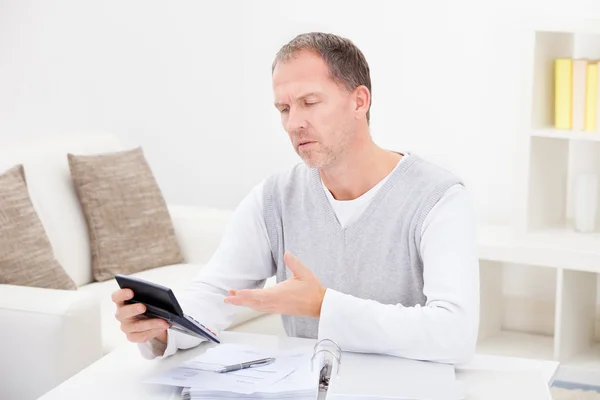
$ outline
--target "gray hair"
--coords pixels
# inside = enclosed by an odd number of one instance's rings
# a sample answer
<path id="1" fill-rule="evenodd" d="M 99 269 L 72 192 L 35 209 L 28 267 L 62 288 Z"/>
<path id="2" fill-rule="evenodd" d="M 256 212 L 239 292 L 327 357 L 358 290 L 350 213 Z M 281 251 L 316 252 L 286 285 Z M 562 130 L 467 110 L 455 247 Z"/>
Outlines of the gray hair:
<path id="1" fill-rule="evenodd" d="M 297 51 L 304 50 L 314 51 L 325 61 L 329 68 L 331 76 L 335 81 L 343 85 L 349 92 L 354 90 L 357 86 L 364 85 L 371 93 L 371 84 L 369 67 L 365 57 L 361 50 L 348 39 L 332 34 L 317 32 L 311 32 L 298 35 L 279 50 L 272 65 L 272 73 L 278 62 L 285 62 L 292 58 Z M 370 119 L 370 104 L 366 115 L 368 124 Z"/>

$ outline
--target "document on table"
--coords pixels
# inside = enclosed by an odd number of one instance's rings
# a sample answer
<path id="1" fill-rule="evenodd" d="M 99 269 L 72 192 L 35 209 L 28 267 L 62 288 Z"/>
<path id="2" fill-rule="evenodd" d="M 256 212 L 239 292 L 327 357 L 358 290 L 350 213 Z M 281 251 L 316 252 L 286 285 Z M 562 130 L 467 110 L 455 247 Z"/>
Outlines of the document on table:
<path id="1" fill-rule="evenodd" d="M 327 400 L 354 400 L 375 399 L 382 400 L 401 399 L 460 400 L 465 398 L 465 389 L 462 382 L 457 381 L 453 364 L 448 364 L 414 360 L 386 355 L 343 352 L 343 367 L 338 371 L 339 365 L 335 364 L 332 372 L 327 394 Z"/>
<path id="2" fill-rule="evenodd" d="M 241 393 L 253 393 L 259 391 L 265 391 L 278 381 L 294 372 L 300 365 L 310 365 L 310 359 L 312 355 L 312 348 L 306 347 L 301 347 L 289 350 L 280 350 L 233 344 L 222 344 L 208 350 L 203 354 L 179 366 L 158 375 L 147 378 L 144 382 L 183 387 L 190 387 L 215 391 L 223 391 Z M 224 366 L 268 357 L 275 357 L 276 361 L 266 366 L 250 368 L 226 373 L 214 372 Z"/>
<path id="3" fill-rule="evenodd" d="M 238 393 L 227 391 L 210 390 L 204 387 L 187 387 L 182 390 L 182 400 L 204 400 L 222 398 L 230 398 L 228 399 L 242 398 L 247 400 L 254 399 L 268 399 L 313 400 L 317 399 L 319 392 L 319 374 L 320 370 L 319 365 L 322 365 L 323 360 L 322 353 L 314 359 L 315 368 L 311 368 L 311 361 L 309 357 L 305 362 L 301 362 L 297 369 L 290 374 L 268 387 L 253 393 Z M 312 351 L 312 349 L 306 351 Z"/>

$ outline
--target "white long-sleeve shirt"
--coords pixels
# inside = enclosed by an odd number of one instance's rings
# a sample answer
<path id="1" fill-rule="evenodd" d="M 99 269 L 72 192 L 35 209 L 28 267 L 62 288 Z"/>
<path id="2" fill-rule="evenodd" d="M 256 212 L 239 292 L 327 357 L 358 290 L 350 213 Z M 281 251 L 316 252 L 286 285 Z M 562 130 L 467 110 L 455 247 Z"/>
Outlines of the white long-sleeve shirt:
<path id="1" fill-rule="evenodd" d="M 318 336 L 336 341 L 342 348 L 365 352 L 379 352 L 378 349 L 401 348 L 405 350 L 391 354 L 409 358 L 446 362 L 461 362 L 473 354 L 479 323 L 479 269 L 475 233 L 475 221 L 467 191 L 461 184 L 450 188 L 428 214 L 423 224 L 420 251 L 423 262 L 425 306 L 405 307 L 401 305 L 387 305 L 327 289 L 321 309 Z M 217 250 L 209 262 L 187 289 L 178 296 L 184 310 L 202 323 L 218 331 L 224 329 L 231 323 L 237 306 L 223 303 L 229 289 L 255 288 L 273 275 L 271 250 L 263 213 L 263 181 L 250 192 L 237 208 Z M 329 191 L 323 187 L 341 225 L 348 226 L 357 218 L 389 176 L 357 199 L 346 201 L 335 200 Z M 156 347 L 154 342 L 139 345 L 145 358 L 167 357 L 180 348 L 191 348 L 202 340 L 169 329 L 167 348 Z M 376 327 L 386 326 L 384 333 Z"/>

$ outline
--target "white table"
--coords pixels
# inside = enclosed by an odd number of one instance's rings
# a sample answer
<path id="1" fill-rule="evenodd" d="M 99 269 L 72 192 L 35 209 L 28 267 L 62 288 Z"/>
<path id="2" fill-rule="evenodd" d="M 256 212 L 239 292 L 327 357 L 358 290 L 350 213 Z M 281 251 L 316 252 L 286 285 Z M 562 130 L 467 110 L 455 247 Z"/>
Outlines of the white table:
<path id="1" fill-rule="evenodd" d="M 133 400 L 164 400 L 179 399 L 180 390 L 165 386 L 143 384 L 142 380 L 147 376 L 169 369 L 200 354 L 213 344 L 206 343 L 192 349 L 178 352 L 174 355 L 162 360 L 147 360 L 141 357 L 136 345 L 128 344 L 112 352 L 44 395 L 38 400 L 63 400 L 84 398 L 90 400 L 122 399 Z M 477 355 L 471 363 L 457 368 L 457 379 L 465 383 L 467 399 L 484 399 L 488 400 L 501 399 L 551 400 L 549 386 L 558 367 L 558 363 L 553 362 L 481 355 Z M 224 331 L 221 336 L 223 343 L 237 343 L 261 346 L 269 346 L 281 349 L 316 343 L 315 340 Z"/>

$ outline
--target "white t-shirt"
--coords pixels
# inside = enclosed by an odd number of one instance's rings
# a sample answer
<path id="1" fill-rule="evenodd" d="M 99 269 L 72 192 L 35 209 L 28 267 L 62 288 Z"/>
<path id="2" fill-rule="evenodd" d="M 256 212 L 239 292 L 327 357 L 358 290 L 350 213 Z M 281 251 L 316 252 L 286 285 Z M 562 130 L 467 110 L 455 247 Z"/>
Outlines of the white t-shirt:
<path id="1" fill-rule="evenodd" d="M 404 156 L 400 160 L 396 166 L 391 172 L 372 188 L 356 199 L 348 200 L 336 200 L 330 191 L 321 180 L 323 188 L 338 220 L 342 228 L 345 228 L 353 223 L 365 210 L 378 191 L 384 184 L 398 167 L 410 154 L 404 152 Z"/>

